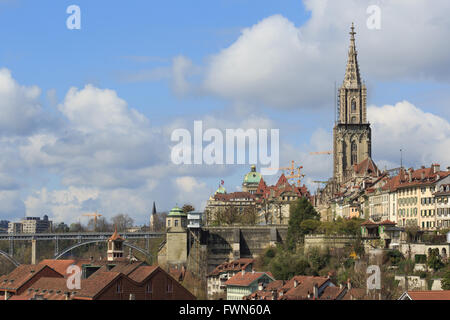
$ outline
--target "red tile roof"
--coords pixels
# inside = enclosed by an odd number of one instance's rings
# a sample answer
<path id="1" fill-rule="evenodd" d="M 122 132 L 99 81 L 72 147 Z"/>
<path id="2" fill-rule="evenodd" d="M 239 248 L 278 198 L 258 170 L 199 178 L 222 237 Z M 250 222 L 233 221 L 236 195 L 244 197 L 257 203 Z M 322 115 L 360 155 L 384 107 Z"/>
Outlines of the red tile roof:
<path id="1" fill-rule="evenodd" d="M 129 278 L 135 281 L 136 282 L 141 282 L 145 280 L 156 271 L 159 267 L 157 266 L 142 266 L 134 270 L 130 275 L 129 273 Z"/>
<path id="2" fill-rule="evenodd" d="M 71 265 L 76 264 L 76 260 L 62 260 L 48 259 L 44 259 L 38 264 L 41 265 L 46 265 L 58 272 L 66 277 L 67 268 Z"/>
<path id="3" fill-rule="evenodd" d="M 17 291 L 25 284 L 29 281 L 41 271 L 46 268 L 53 269 L 45 265 L 21 265 L 16 267 L 12 272 L 6 275 L 0 277 L 0 290 Z M 58 276 L 62 277 L 64 276 L 58 273 L 54 276 L 60 275 Z"/>
<path id="4" fill-rule="evenodd" d="M 412 300 L 450 300 L 450 290 L 445 290 L 441 291 L 407 291 L 407 293 Z"/>
<path id="5" fill-rule="evenodd" d="M 270 277 L 273 281 L 274 279 L 270 272 L 245 272 L 244 274 L 241 272 L 239 272 L 225 282 L 225 285 L 238 286 L 248 286 L 252 284 L 254 282 L 266 275 Z"/>
<path id="6" fill-rule="evenodd" d="M 241 271 L 242 269 L 246 269 L 255 262 L 255 259 L 242 258 L 240 259 L 229 262 L 226 262 L 216 267 L 209 275 L 209 276 L 213 276 L 218 275 L 224 272 L 233 271 Z"/>

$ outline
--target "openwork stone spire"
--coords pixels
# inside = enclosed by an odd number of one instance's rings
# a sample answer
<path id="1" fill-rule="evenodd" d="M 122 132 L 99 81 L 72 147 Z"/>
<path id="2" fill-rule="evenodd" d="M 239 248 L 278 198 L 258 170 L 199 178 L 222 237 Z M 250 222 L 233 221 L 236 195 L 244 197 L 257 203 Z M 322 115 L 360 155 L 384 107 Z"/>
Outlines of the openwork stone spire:
<path id="1" fill-rule="evenodd" d="M 361 85 L 361 81 L 358 62 L 357 59 L 357 52 L 355 42 L 355 33 L 356 35 L 354 24 L 352 24 L 350 35 L 351 35 L 349 52 L 348 53 L 348 59 L 344 81 L 344 88 L 359 88 Z"/>

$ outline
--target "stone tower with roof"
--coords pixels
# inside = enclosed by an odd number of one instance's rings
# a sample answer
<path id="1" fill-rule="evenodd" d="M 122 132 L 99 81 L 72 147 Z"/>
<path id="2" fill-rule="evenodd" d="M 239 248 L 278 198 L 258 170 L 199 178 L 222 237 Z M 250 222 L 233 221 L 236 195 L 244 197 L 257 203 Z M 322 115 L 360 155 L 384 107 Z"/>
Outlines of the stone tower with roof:
<path id="1" fill-rule="evenodd" d="M 125 240 L 121 237 L 117 231 L 116 227 L 113 235 L 108 239 L 107 260 L 109 261 L 113 261 L 122 259 L 124 256 L 123 244 Z"/>
<path id="2" fill-rule="evenodd" d="M 347 66 L 344 81 L 338 92 L 338 115 L 333 132 L 334 171 L 333 172 L 334 180 L 339 184 L 344 182 L 352 176 L 352 172 L 355 165 L 371 157 L 371 130 L 369 122 L 367 120 L 367 91 L 365 85 L 361 79 L 357 57 L 357 52 L 355 42 L 355 29 L 352 23 L 350 35 L 351 35 Z"/>

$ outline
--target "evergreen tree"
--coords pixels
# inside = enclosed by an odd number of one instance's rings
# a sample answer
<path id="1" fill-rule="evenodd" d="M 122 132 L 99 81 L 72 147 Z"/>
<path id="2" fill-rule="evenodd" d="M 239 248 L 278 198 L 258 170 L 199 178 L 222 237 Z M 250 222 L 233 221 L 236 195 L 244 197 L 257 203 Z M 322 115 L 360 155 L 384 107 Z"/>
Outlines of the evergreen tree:
<path id="1" fill-rule="evenodd" d="M 294 251 L 296 248 L 297 244 L 303 242 L 304 236 L 308 230 L 304 224 L 302 227 L 302 223 L 306 220 L 313 220 L 320 221 L 320 215 L 316 211 L 312 205 L 306 197 L 302 197 L 290 206 L 290 212 L 288 228 L 287 241 L 287 246 L 289 250 Z M 308 227 L 310 224 L 308 222 Z"/>

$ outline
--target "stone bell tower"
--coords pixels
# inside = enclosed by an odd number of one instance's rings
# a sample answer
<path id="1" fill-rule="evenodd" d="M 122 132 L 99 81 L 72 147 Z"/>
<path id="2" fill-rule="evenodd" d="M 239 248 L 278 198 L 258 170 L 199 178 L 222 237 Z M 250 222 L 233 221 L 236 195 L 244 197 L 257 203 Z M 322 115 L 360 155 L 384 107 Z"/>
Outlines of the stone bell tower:
<path id="1" fill-rule="evenodd" d="M 357 56 L 355 41 L 355 29 L 352 22 L 350 44 L 345 76 L 342 86 L 338 89 L 338 119 L 336 119 L 336 124 L 333 130 L 334 174 L 334 180 L 338 183 L 342 183 L 349 179 L 352 175 L 353 165 L 357 164 L 371 156 L 371 130 L 370 125 L 367 120 L 367 91 L 365 85 L 361 80 Z"/>

